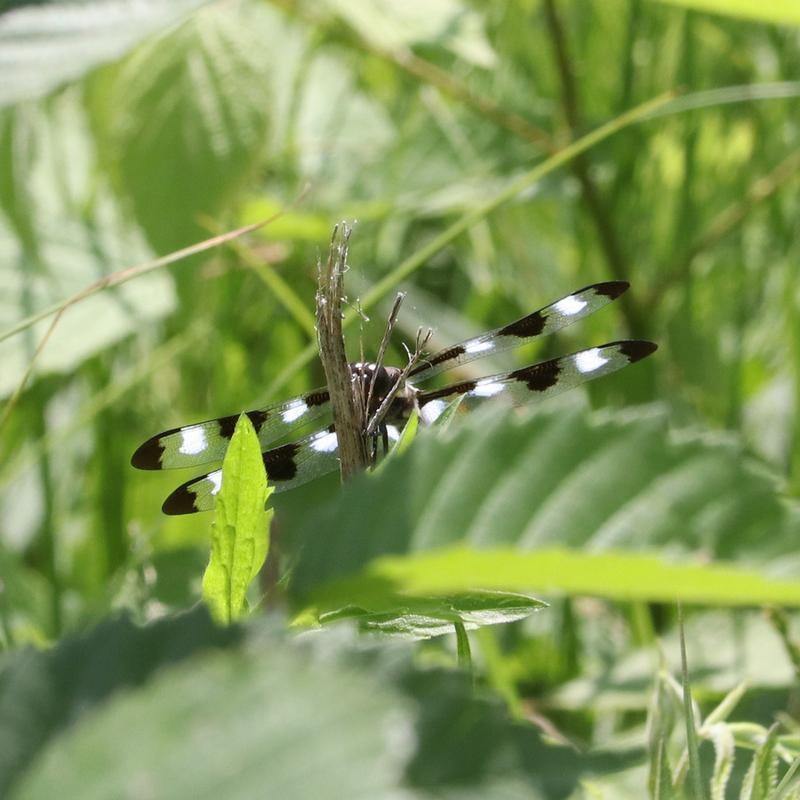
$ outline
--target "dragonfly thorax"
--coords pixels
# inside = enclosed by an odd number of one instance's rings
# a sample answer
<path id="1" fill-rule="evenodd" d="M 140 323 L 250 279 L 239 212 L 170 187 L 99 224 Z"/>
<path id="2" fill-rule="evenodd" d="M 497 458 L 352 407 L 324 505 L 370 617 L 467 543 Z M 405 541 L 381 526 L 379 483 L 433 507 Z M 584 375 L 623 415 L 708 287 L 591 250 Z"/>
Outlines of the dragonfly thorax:
<path id="1" fill-rule="evenodd" d="M 354 380 L 360 380 L 364 389 L 365 394 L 369 392 L 369 387 L 374 382 L 369 410 L 370 415 L 375 412 L 395 385 L 402 377 L 402 370 L 398 368 L 389 366 L 379 366 L 374 363 L 365 363 L 357 362 L 350 365 Z M 395 396 L 385 418 L 387 423 L 396 423 L 406 420 L 415 406 L 417 390 L 405 381 Z"/>

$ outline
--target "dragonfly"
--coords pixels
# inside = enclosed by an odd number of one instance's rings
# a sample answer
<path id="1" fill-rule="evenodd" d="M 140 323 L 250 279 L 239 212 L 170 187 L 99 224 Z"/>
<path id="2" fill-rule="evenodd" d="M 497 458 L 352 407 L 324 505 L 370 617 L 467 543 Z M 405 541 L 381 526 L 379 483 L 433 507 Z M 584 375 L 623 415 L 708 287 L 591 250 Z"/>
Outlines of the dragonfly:
<path id="1" fill-rule="evenodd" d="M 658 348 L 654 342 L 636 339 L 614 341 L 502 373 L 452 383 L 441 388 L 425 389 L 419 386 L 438 374 L 556 332 L 613 302 L 629 288 L 628 282 L 620 280 L 591 284 L 517 320 L 424 357 L 408 370 L 399 391 L 395 385 L 403 376 L 403 370 L 389 366 L 359 363 L 349 365 L 354 377 L 373 383 L 371 409 L 377 408 L 392 390 L 396 391 L 381 426 L 385 442 L 395 442 L 405 421 L 416 409 L 423 424 L 432 424 L 454 400 L 460 399 L 468 407 L 489 399 L 504 399 L 516 406 L 541 400 L 619 370 L 652 354 Z M 329 391 L 324 386 L 288 400 L 246 412 L 257 433 L 268 478 L 277 492 L 293 489 L 338 468 L 338 440 L 332 423 Z M 184 468 L 221 462 L 240 415 L 230 415 L 164 431 L 145 441 L 132 455 L 132 466 L 145 470 Z M 184 483 L 168 496 L 161 509 L 169 516 L 212 510 L 222 483 L 222 469 L 216 469 Z M 298 434 L 313 422 L 319 427 L 296 440 L 270 447 L 280 440 Z"/>

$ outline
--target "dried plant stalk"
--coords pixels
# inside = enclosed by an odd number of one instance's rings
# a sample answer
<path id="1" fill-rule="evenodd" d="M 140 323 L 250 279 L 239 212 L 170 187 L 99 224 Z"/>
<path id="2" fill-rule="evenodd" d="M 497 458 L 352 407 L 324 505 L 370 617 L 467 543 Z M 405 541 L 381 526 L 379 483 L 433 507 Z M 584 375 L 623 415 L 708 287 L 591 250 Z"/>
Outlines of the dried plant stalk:
<path id="1" fill-rule="evenodd" d="M 367 413 L 364 395 L 360 382 L 353 379 L 353 374 L 347 359 L 342 328 L 343 276 L 346 269 L 349 239 L 352 231 L 350 227 L 343 223 L 333 229 L 326 265 L 319 264 L 316 303 L 317 330 L 320 356 L 326 376 L 337 437 L 342 481 L 346 480 L 356 473 L 364 471 L 370 463 L 366 439 Z"/>

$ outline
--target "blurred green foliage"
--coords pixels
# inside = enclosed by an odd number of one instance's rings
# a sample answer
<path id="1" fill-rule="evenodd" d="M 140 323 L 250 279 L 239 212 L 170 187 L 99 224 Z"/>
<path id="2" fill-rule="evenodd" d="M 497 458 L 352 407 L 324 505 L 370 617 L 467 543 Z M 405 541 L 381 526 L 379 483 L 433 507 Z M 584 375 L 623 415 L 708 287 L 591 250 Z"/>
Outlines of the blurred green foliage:
<path id="1" fill-rule="evenodd" d="M 568 0 L 363 2 L 282 0 L 95 2 L 9 3 L 0 14 L 0 396 L 8 403 L 33 363 L 24 391 L 0 415 L 0 641 L 7 652 L 0 680 L 0 743 L 14 740 L 45 688 L 54 698 L 3 767 L 16 780 L 32 762 L 21 796 L 47 796 L 68 767 L 75 786 L 92 773 L 94 797 L 174 750 L 178 735 L 155 739 L 144 721 L 187 720 L 199 739 L 245 720 L 237 748 L 242 772 L 278 742 L 280 707 L 262 728 L 251 705 L 272 692 L 307 698 L 308 715 L 322 708 L 338 736 L 346 708 L 362 722 L 337 749 L 301 726 L 294 732 L 324 764 L 345 756 L 386 765 L 377 774 L 355 765 L 346 775 L 348 796 L 386 796 L 398 786 L 421 796 L 643 797 L 647 689 L 658 670 L 654 639 L 674 655 L 674 617 L 670 608 L 561 595 L 525 621 L 479 631 L 475 678 L 555 740 L 582 744 L 589 755 L 548 747 L 453 675 L 454 643 L 391 645 L 364 658 L 354 640 L 338 645 L 349 654 L 331 673 L 283 632 L 248 629 L 249 650 L 179 613 L 197 602 L 210 539 L 208 515 L 166 519 L 159 511 L 162 498 L 187 476 L 133 471 L 128 460 L 136 445 L 160 429 L 252 407 L 323 383 L 318 362 L 305 366 L 318 258 L 338 220 L 356 220 L 347 279 L 351 304 L 466 214 L 474 222 L 395 287 L 348 332 L 352 356 L 374 355 L 393 290 L 408 291 L 389 361 L 401 364 L 418 325 L 435 327 L 434 348 L 509 321 L 590 282 L 626 278 L 633 286 L 620 304 L 483 369 L 488 371 L 627 336 L 652 338 L 661 349 L 645 362 L 563 398 L 522 422 L 453 423 L 450 441 L 419 440 L 384 471 L 347 491 L 353 498 L 374 480 L 363 510 L 342 505 L 334 478 L 277 497 L 275 536 L 256 602 L 274 610 L 383 554 L 399 555 L 466 538 L 473 544 L 531 547 L 533 540 L 598 550 L 613 546 L 700 564 L 721 560 L 796 579 L 800 440 L 797 410 L 800 394 L 800 126 L 800 46 L 795 5 L 741 0 Z M 689 659 L 702 665 L 692 683 L 700 702 L 719 698 L 746 677 L 745 714 L 763 727 L 796 711 L 789 628 L 773 629 L 744 612 L 707 611 L 687 624 Z M 230 658 L 207 656 L 196 676 L 175 666 L 151 683 L 146 668 L 133 679 L 99 651 L 103 628 L 79 632 L 119 608 L 141 623 L 158 619 L 205 647 L 228 646 Z M 111 273 L 280 211 L 280 218 L 241 240 L 94 295 L 65 311 L 37 356 L 51 318 L 4 337 L 19 322 Z M 487 214 L 475 210 L 573 140 L 668 90 L 677 96 L 648 117 L 582 153 Z M 76 651 L 97 658 L 110 688 L 142 684 L 142 698 L 113 702 L 37 761 L 38 748 L 107 693 L 70 684 Z M 128 621 L 105 621 L 152 666 L 173 660 Z M 192 759 L 189 747 L 174 764 L 217 787 L 213 748 Z M 133 732 L 138 756 L 113 772 L 113 747 L 92 762 L 101 745 Z M 227 797 L 248 796 L 270 776 L 257 770 Z M 319 797 L 337 781 L 328 775 L 294 792 Z M 386 714 L 407 738 L 381 748 Z M 178 781 L 171 796 L 195 796 L 196 785 Z M 49 655 L 20 648 L 61 641 Z M 789 758 L 797 745 L 780 739 L 777 752 Z M 355 690 L 366 674 L 380 689 Z M 287 593 L 290 565 L 301 582 Z"/>

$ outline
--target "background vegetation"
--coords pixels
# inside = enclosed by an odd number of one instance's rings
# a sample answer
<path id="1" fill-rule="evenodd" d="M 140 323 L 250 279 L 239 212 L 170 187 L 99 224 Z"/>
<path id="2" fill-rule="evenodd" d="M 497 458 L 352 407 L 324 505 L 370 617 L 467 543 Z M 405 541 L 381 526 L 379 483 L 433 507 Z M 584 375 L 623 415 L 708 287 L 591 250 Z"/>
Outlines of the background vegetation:
<path id="1" fill-rule="evenodd" d="M 800 478 L 799 85 L 800 15 L 791 0 L 594 0 L 341 2 L 96 0 L 83 3 L 7 3 L 0 21 L 0 524 L 0 795 L 101 797 L 632 797 L 790 797 L 791 776 L 774 788 L 797 754 L 797 657 L 787 608 L 800 604 Z M 390 361 L 400 363 L 418 325 L 433 326 L 437 348 L 499 325 L 596 280 L 628 279 L 633 287 L 621 302 L 552 338 L 481 367 L 481 373 L 628 336 L 654 339 L 661 349 L 646 362 L 517 417 L 491 408 L 452 425 L 444 438 L 425 432 L 384 470 L 340 490 L 334 477 L 273 498 L 276 512 L 270 558 L 250 596 L 254 611 L 241 626 L 217 628 L 197 604 L 209 551 L 210 515 L 165 519 L 160 502 L 186 475 L 134 472 L 129 457 L 139 443 L 163 428 L 258 406 L 321 385 L 312 318 L 317 259 L 341 219 L 356 220 L 347 279 L 353 308 L 365 308 L 349 330 L 351 353 L 373 355 L 395 290 L 408 291 Z M 36 317 L 101 278 L 281 211 L 256 232 L 84 297 L 58 316 Z M 686 604 L 686 640 L 701 758 L 687 776 L 675 602 Z M 358 618 L 298 636 L 288 623 Z"/>

